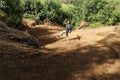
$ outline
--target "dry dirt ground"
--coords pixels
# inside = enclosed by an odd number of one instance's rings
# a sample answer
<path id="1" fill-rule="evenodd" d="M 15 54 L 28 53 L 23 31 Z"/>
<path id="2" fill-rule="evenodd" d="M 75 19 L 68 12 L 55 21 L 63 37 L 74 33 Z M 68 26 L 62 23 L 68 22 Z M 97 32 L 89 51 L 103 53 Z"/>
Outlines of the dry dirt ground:
<path id="1" fill-rule="evenodd" d="M 17 42 L 6 39 L 0 39 L 0 80 L 120 80 L 120 26 L 113 26 L 105 27 L 94 29 L 85 29 L 75 30 L 71 33 L 69 35 L 71 40 L 67 41 L 64 34 L 61 38 L 57 39 L 56 36 L 63 29 L 49 24 L 45 24 L 43 25 L 38 25 L 30 29 L 28 29 L 28 32 L 38 38 L 39 42 L 39 48 L 35 48 L 32 46 Z"/>

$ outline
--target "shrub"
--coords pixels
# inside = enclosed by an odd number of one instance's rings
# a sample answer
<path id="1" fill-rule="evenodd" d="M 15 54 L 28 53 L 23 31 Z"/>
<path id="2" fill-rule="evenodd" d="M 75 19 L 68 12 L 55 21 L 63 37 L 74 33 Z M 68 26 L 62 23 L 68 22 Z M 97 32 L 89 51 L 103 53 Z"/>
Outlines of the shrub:
<path id="1" fill-rule="evenodd" d="M 43 2 L 37 0 L 31 1 L 33 0 L 28 0 L 25 2 L 25 6 L 24 13 L 25 11 L 24 17 L 31 18 L 35 20 L 36 22 L 41 23 L 47 21 L 51 21 L 57 24 L 64 26 L 64 21 L 67 19 L 73 18 L 72 17 L 73 14 L 71 10 L 72 9 L 70 5 L 69 7 L 67 4 L 66 9 L 67 7 L 66 11 L 63 7 L 65 7 L 61 4 L 63 3 L 57 2 L 57 0 L 46 0 Z"/>
<path id="2" fill-rule="evenodd" d="M 5 14 L 6 18 L 7 19 L 5 19 L 8 24 L 13 27 L 18 28 L 21 24 L 22 17 L 23 13 L 23 9 L 21 3 L 21 1 L 19 0 L 1 0 L 1 4 L 2 6 L 0 8 L 4 13 L 5 11 L 6 16 Z"/>
<path id="3" fill-rule="evenodd" d="M 90 24 L 89 23 L 89 28 L 96 28 L 102 26 L 103 24 L 99 22 L 94 22 Z"/>

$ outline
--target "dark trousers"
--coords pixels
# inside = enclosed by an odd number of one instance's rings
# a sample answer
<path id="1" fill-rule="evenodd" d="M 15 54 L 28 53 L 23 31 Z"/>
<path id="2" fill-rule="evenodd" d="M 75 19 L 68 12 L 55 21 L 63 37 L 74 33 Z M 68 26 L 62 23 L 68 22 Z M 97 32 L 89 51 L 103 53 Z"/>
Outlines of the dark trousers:
<path id="1" fill-rule="evenodd" d="M 71 29 L 67 29 L 66 31 L 66 35 L 68 38 L 68 33 L 71 33 L 72 30 Z"/>

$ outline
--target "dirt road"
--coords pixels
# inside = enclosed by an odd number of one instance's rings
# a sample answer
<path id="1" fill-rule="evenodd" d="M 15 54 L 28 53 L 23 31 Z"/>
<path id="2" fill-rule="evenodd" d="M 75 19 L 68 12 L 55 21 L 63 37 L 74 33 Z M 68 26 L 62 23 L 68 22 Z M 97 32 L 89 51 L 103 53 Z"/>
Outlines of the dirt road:
<path id="1" fill-rule="evenodd" d="M 120 37 L 119 28 L 120 26 L 116 26 L 106 27 L 95 29 L 86 29 L 76 30 L 69 34 L 71 40 L 67 41 L 64 34 L 61 38 L 57 39 L 56 36 L 62 29 L 54 26 L 47 25 L 47 27 L 42 29 L 41 30 L 41 26 L 37 26 L 33 28 L 28 30 L 28 32 L 35 36 L 39 39 L 39 42 L 40 48 L 35 48 L 31 46 L 24 44 L 7 40 L 0 39 L 0 80 L 120 80 Z"/>

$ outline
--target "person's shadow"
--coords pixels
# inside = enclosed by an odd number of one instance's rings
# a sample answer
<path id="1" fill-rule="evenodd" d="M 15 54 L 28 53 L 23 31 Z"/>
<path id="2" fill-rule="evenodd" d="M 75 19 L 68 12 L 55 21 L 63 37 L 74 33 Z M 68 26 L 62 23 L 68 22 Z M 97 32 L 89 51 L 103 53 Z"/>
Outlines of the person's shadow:
<path id="1" fill-rule="evenodd" d="M 80 40 L 82 36 L 76 35 L 76 37 L 74 38 L 69 39 L 71 40 Z"/>

